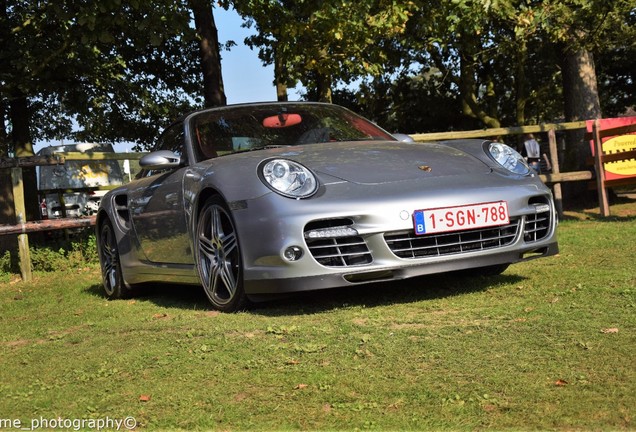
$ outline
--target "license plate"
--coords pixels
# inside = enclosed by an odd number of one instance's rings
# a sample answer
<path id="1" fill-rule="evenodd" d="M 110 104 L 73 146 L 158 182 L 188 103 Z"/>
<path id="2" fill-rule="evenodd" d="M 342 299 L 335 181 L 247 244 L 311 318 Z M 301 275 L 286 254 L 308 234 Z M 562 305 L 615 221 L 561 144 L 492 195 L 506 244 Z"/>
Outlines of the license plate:
<path id="1" fill-rule="evenodd" d="M 509 218 L 507 202 L 503 201 L 450 207 L 432 209 L 416 210 L 413 215 L 416 235 L 421 235 L 444 232 L 465 230 L 504 225 L 509 224 Z"/>

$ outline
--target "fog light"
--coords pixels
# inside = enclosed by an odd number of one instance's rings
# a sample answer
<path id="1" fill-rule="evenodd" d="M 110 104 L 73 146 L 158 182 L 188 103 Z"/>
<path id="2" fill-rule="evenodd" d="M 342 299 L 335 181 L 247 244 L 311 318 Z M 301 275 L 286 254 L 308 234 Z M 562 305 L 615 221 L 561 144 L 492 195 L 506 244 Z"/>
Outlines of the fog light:
<path id="1" fill-rule="evenodd" d="M 357 230 L 353 228 L 346 226 L 342 226 L 338 227 L 324 228 L 312 230 L 305 233 L 305 238 L 311 239 L 328 238 L 346 237 L 357 236 L 358 234 Z"/>
<path id="2" fill-rule="evenodd" d="M 301 258 L 303 254 L 303 250 L 300 247 L 296 246 L 291 246 L 291 247 L 286 248 L 283 254 L 284 258 L 289 261 L 296 261 Z"/>

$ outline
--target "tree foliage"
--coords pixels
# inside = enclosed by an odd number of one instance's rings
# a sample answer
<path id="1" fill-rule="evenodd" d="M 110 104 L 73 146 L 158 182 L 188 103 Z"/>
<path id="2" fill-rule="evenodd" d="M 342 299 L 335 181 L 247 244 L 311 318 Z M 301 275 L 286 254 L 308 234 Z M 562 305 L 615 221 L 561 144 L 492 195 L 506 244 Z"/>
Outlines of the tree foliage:
<path id="1" fill-rule="evenodd" d="M 20 123 L 10 115 L 5 120 L 11 136 L 19 137 L 8 144 L 19 154 L 29 154 L 31 139 L 48 139 L 71 138 L 79 140 L 149 142 L 159 126 L 176 113 L 199 102 L 193 95 L 201 94 L 195 34 L 189 25 L 190 14 L 185 4 L 165 0 L 139 1 L 103 0 L 96 4 L 73 0 L 49 2 L 29 2 L 13 0 L 3 0 L 0 28 L 3 49 L 0 53 L 0 102 L 9 115 L 20 104 L 26 116 Z"/>
<path id="2" fill-rule="evenodd" d="M 383 113 L 381 107 L 398 113 L 410 122 L 397 121 L 412 131 L 461 127 L 470 124 L 494 127 L 532 122 L 553 121 L 564 117 L 567 106 L 563 100 L 576 83 L 564 81 L 562 59 L 585 51 L 599 55 L 615 52 L 625 58 L 632 50 L 625 51 L 625 35 L 634 36 L 634 9 L 629 0 L 545 0 L 414 0 L 410 2 L 373 1 L 352 2 L 329 0 L 319 2 L 274 0 L 237 0 L 232 3 L 257 33 L 246 41 L 257 49 L 264 64 L 276 64 L 276 83 L 285 86 L 300 83 L 307 89 L 306 97 L 311 100 L 330 100 L 330 90 L 337 85 L 336 98 L 356 106 L 376 119 L 397 126 L 395 118 Z M 622 81 L 629 87 L 634 78 L 624 72 Z M 614 105 L 623 103 L 626 98 L 614 97 Z M 358 89 L 352 89 L 350 82 L 362 81 Z M 421 104 L 433 104 L 438 108 L 428 110 Z"/>
<path id="3" fill-rule="evenodd" d="M 568 92 L 588 97 L 588 101 L 598 96 L 594 81 L 578 83 L 566 80 L 564 59 L 588 54 L 604 62 L 600 67 L 599 91 L 601 99 L 616 114 L 625 112 L 635 101 L 633 61 L 636 11 L 629 1 L 569 0 L 565 1 L 471 0 L 420 0 L 414 13 L 409 19 L 406 32 L 394 44 L 401 52 L 402 67 L 398 75 L 367 79 L 354 99 L 379 122 L 395 127 L 395 122 L 373 109 L 375 102 L 365 96 L 376 90 L 384 110 L 398 112 L 404 132 L 419 132 L 460 128 L 476 120 L 478 126 L 519 125 L 569 119 L 566 103 Z M 595 63 L 591 61 L 587 72 L 581 70 L 583 63 L 576 64 L 574 74 L 593 77 Z M 591 103 L 579 101 L 568 106 L 588 107 Z M 599 114 L 589 111 L 580 118 L 592 118 Z M 427 109 L 427 104 L 433 104 L 436 109 Z M 372 105 L 365 109 L 365 101 Z M 407 82 L 409 91 L 403 91 Z"/>
<path id="4" fill-rule="evenodd" d="M 80 141 L 111 142 L 123 141 L 134 142 L 143 147 L 153 142 L 157 134 L 169 121 L 193 108 L 202 106 L 202 82 L 199 43 L 205 39 L 200 27 L 198 33 L 191 25 L 191 6 L 213 14 L 210 0 L 177 1 L 159 0 L 102 0 L 96 3 L 79 0 L 36 1 L 0 0 L 0 142 L 0 156 L 13 153 L 17 156 L 33 155 L 33 141 L 65 139 Z M 12 200 L 6 173 L 0 173 L 3 177 L 0 188 L 0 220 L 12 219 Z M 26 196 L 37 196 L 34 170 L 23 170 Z M 32 220 L 38 212 L 36 200 L 27 200 L 27 217 Z M 218 43 L 207 52 L 218 51 Z"/>
<path id="5" fill-rule="evenodd" d="M 248 45 L 259 48 L 259 55 L 265 64 L 273 64 L 279 59 L 277 82 L 292 85 L 300 81 L 308 90 L 310 99 L 331 101 L 331 90 L 336 83 L 349 83 L 356 77 L 381 74 L 392 60 L 388 57 L 392 51 L 390 45 L 405 29 L 406 23 L 415 7 L 413 1 L 379 0 L 350 1 L 346 0 L 326 0 L 318 2 L 310 0 L 293 1 L 287 0 L 234 0 L 233 5 L 247 20 L 247 25 L 252 27 L 258 32 L 247 40 Z"/>

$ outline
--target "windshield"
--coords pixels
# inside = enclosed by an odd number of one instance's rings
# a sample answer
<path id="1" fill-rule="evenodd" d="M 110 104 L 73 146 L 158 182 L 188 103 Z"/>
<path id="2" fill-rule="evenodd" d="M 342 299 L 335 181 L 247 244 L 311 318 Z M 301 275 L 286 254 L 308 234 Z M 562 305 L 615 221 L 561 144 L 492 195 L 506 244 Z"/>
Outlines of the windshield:
<path id="1" fill-rule="evenodd" d="M 193 132 L 195 153 L 199 161 L 236 152 L 257 150 L 267 147 L 301 145 L 329 142 L 371 140 L 396 140 L 391 135 L 372 123 L 348 110 L 336 105 L 303 103 L 280 104 L 241 106 L 201 112 L 193 118 L 191 123 Z"/>

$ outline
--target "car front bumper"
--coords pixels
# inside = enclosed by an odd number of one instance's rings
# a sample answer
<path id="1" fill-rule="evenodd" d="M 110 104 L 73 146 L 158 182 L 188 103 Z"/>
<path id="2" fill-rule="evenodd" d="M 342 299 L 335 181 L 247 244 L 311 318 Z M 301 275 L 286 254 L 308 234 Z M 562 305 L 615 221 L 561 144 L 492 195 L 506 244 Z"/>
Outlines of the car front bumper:
<path id="1" fill-rule="evenodd" d="M 243 259 L 245 291 L 250 294 L 285 293 L 348 286 L 372 282 L 403 279 L 417 276 L 505 264 L 558 254 L 556 234 L 557 219 L 550 191 L 538 182 L 502 182 L 500 178 L 497 184 L 455 188 L 451 182 L 425 192 L 410 187 L 387 199 L 385 192 L 370 186 L 352 199 L 349 183 L 330 185 L 328 192 L 308 200 L 292 200 L 273 194 L 240 203 L 230 203 L 238 230 Z M 424 237 L 414 235 L 413 212 L 417 209 L 446 207 L 506 200 L 510 217 L 510 225 L 493 228 L 459 231 Z M 356 235 L 327 239 L 322 243 L 306 238 L 313 227 L 328 226 L 343 224 L 355 231 Z M 301 256 L 293 261 L 285 257 L 288 248 L 299 248 Z M 354 185 L 359 192 L 360 185 Z"/>

